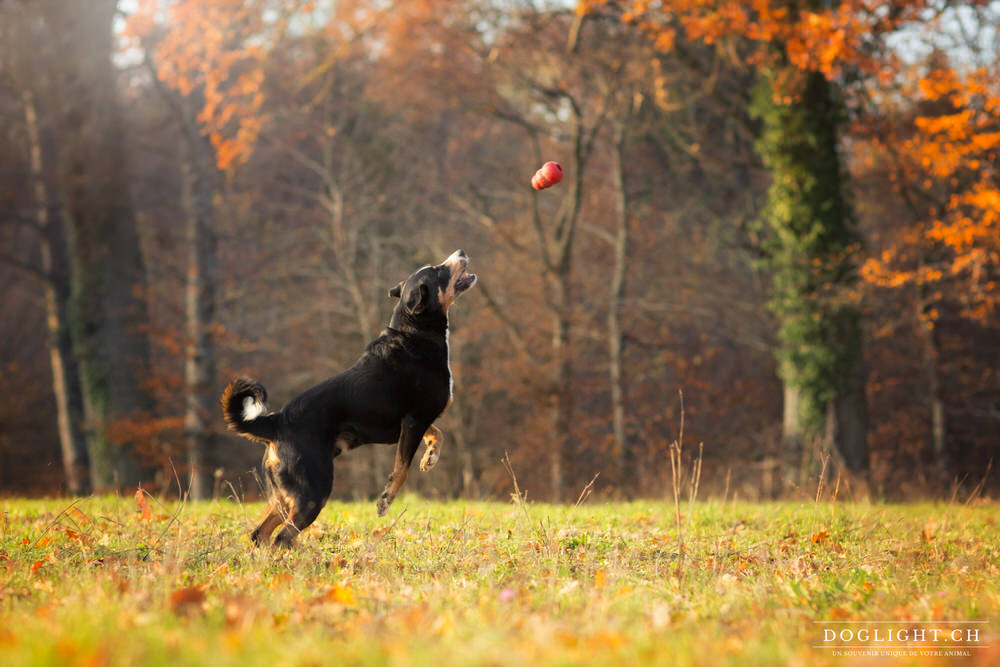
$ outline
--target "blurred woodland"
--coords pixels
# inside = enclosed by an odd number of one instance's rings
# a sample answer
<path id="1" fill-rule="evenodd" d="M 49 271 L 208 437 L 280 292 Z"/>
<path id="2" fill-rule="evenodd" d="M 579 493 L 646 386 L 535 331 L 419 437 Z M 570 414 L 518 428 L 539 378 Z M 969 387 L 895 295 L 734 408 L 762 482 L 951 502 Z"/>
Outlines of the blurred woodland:
<path id="1" fill-rule="evenodd" d="M 605 497 L 663 496 L 670 486 L 670 445 L 682 435 L 685 468 L 703 447 L 702 492 L 749 498 L 815 494 L 821 472 L 828 490 L 893 498 L 966 496 L 982 484 L 996 493 L 998 475 L 989 473 L 1000 437 L 1000 3 L 933 0 L 726 0 L 533 2 L 526 0 L 0 0 L 0 493 L 84 493 L 138 485 L 167 493 L 176 480 L 194 497 L 257 496 L 260 447 L 225 431 L 217 398 L 230 377 L 245 372 L 264 382 L 273 407 L 351 364 L 385 323 L 393 303 L 385 292 L 414 269 L 463 247 L 481 281 L 452 311 L 451 357 L 456 399 L 438 423 L 446 435 L 441 464 L 429 475 L 411 475 L 409 488 L 431 496 L 504 497 L 511 489 L 504 452 L 530 498 L 574 500 L 598 472 L 595 493 Z M 383 487 L 394 449 L 372 445 L 338 458 L 334 496 L 365 499 Z M 567 177 L 551 190 L 533 192 L 528 179 L 546 159 L 561 162 Z"/>

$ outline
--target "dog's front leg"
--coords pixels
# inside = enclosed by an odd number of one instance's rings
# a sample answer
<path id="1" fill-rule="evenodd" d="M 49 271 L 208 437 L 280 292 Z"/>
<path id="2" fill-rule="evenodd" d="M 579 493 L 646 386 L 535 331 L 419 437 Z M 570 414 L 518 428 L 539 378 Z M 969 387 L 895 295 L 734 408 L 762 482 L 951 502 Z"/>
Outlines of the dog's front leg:
<path id="1" fill-rule="evenodd" d="M 406 480 L 410 465 L 423 436 L 429 425 L 425 422 L 421 423 L 415 418 L 410 415 L 403 419 L 395 460 L 394 469 L 388 480 L 387 486 L 377 501 L 378 516 L 383 516 L 388 510 Z"/>

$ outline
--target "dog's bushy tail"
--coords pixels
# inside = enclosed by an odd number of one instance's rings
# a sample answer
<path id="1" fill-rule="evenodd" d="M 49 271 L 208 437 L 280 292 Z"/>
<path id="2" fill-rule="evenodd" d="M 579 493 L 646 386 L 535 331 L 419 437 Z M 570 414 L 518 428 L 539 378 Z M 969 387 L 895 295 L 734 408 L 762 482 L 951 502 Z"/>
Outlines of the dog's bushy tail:
<path id="1" fill-rule="evenodd" d="M 271 441 L 277 438 L 278 414 L 267 411 L 267 393 L 262 384 L 250 378 L 240 377 L 231 381 L 222 394 L 221 400 L 225 420 L 229 428 L 244 436 L 261 441 Z"/>

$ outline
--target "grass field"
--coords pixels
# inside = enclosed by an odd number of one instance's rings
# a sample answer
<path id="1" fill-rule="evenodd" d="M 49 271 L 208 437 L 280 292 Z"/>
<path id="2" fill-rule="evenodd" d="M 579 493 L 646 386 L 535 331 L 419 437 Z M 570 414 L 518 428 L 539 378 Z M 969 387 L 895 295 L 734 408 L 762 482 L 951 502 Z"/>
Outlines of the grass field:
<path id="1" fill-rule="evenodd" d="M 78 501 L 0 499 L 0 665 L 60 665 L 525 664 L 884 664 L 885 659 L 838 657 L 823 646 L 823 628 L 853 627 L 849 621 L 893 620 L 895 627 L 921 627 L 916 621 L 977 621 L 979 648 L 963 650 L 970 657 L 930 658 L 955 664 L 1000 664 L 1000 534 L 997 504 L 904 506 L 795 503 L 756 504 L 705 502 L 683 507 L 683 535 L 679 538 L 672 504 L 645 502 L 564 506 L 460 502 L 438 503 L 404 495 L 383 520 L 376 517 L 374 504 L 331 503 L 291 552 L 253 549 L 245 536 L 263 507 L 225 502 L 194 504 L 150 499 L 145 518 L 133 498 L 89 498 Z M 929 658 L 897 656 L 888 660 L 923 664 Z"/>

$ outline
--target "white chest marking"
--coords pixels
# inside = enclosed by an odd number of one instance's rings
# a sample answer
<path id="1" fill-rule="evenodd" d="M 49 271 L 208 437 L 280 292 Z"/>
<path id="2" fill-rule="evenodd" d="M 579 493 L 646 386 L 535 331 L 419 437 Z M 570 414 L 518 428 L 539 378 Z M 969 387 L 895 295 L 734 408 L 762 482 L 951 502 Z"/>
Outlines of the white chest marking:
<path id="1" fill-rule="evenodd" d="M 449 404 L 453 395 L 453 378 L 450 366 L 450 330 L 446 329 L 446 354 L 448 370 L 449 380 Z"/>

